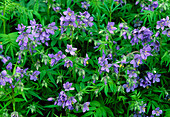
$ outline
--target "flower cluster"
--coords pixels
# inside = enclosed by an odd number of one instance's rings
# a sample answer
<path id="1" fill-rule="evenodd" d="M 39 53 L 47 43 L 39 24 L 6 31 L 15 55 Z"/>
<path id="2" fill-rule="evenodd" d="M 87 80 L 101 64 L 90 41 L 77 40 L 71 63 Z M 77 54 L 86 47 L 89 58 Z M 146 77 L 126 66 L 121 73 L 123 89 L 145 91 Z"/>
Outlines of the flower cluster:
<path id="1" fill-rule="evenodd" d="M 114 27 L 115 22 L 114 24 L 114 22 L 108 22 L 107 28 L 110 33 L 113 34 L 113 31 L 117 29 L 118 28 Z"/>
<path id="2" fill-rule="evenodd" d="M 7 70 L 3 70 L 0 74 L 0 85 L 1 85 L 5 86 L 7 82 L 10 83 L 12 83 L 12 80 L 8 75 L 6 71 Z"/>
<path id="3" fill-rule="evenodd" d="M 62 91 L 58 94 L 60 95 L 56 98 L 49 97 L 47 100 L 50 101 L 55 101 L 54 104 L 54 105 L 63 106 L 61 107 L 71 110 L 75 109 L 74 108 L 75 104 L 77 101 L 75 98 L 75 96 L 71 97 L 67 95 L 64 91 Z M 72 84 L 73 83 L 65 82 L 67 83 L 63 84 L 63 87 L 65 90 L 66 91 L 74 90 L 74 87 L 71 88 Z M 82 106 L 83 113 L 84 112 L 89 110 L 89 107 L 88 107 L 90 103 L 91 102 L 85 102 Z M 76 107 L 77 112 L 78 111 L 78 107 Z"/>
<path id="4" fill-rule="evenodd" d="M 58 53 L 54 55 L 55 54 L 48 54 L 48 55 L 51 59 L 50 63 L 52 67 L 54 64 L 57 64 L 59 60 L 64 59 L 66 56 L 61 52 L 63 51 L 59 51 Z"/>
<path id="5" fill-rule="evenodd" d="M 170 21 L 168 15 L 165 20 L 165 18 L 164 18 L 159 21 L 157 21 L 157 24 L 156 29 L 160 29 L 160 27 L 163 31 L 164 30 L 164 31 L 161 33 L 168 36 L 169 38 L 170 36 Z M 165 30 L 164 29 L 167 28 L 165 27 L 169 27 Z"/>
<path id="6" fill-rule="evenodd" d="M 121 37 L 122 35 L 124 39 L 127 39 L 128 36 L 128 39 L 131 39 L 131 36 L 129 30 L 128 32 L 128 28 L 125 23 L 121 23 L 120 22 L 119 27 L 121 31 L 120 30 Z"/>
<path id="7" fill-rule="evenodd" d="M 151 86 L 151 80 L 153 80 L 153 83 L 158 82 L 160 82 L 160 78 L 158 78 L 162 75 L 160 74 L 154 74 L 149 72 L 148 72 L 146 77 L 145 75 L 145 79 L 140 79 L 140 86 L 144 87 L 145 89 L 147 86 Z"/>
<path id="8" fill-rule="evenodd" d="M 55 22 L 53 22 L 50 24 L 49 24 L 47 28 L 41 26 L 43 25 L 39 24 L 36 24 L 35 18 L 34 20 L 30 20 L 30 22 L 31 26 L 27 26 L 27 27 L 22 24 L 18 24 L 18 28 L 16 28 L 19 32 L 20 35 L 18 37 L 16 41 L 17 42 L 19 43 L 20 49 L 21 50 L 29 50 L 32 54 L 32 48 L 35 49 L 35 47 L 38 47 L 36 46 L 42 44 L 40 43 L 45 43 L 46 46 L 48 46 L 48 42 L 46 42 L 50 40 L 49 35 L 50 37 L 50 34 L 54 35 L 54 31 L 58 29 L 55 25 Z M 25 32 L 23 31 L 26 30 Z"/>
<path id="9" fill-rule="evenodd" d="M 68 26 L 77 27 L 75 20 L 76 22 L 76 15 L 74 14 L 74 10 L 73 12 L 70 8 L 67 8 L 67 11 L 65 11 L 62 13 L 66 16 L 64 17 L 65 16 L 61 16 L 60 20 L 61 30 L 60 28 L 61 31 L 61 35 L 65 30 L 66 32 L 67 28 L 64 28 Z"/>
<path id="10" fill-rule="evenodd" d="M 142 8 L 141 12 L 143 12 L 145 10 L 153 11 L 159 6 L 158 1 L 154 1 L 150 0 L 148 1 L 151 3 L 145 4 L 145 2 L 141 3 L 140 5 Z M 136 5 L 140 2 L 138 1 L 140 0 L 136 1 L 135 5 Z M 149 4 L 149 5 L 148 6 L 148 4 Z"/>
<path id="11" fill-rule="evenodd" d="M 81 15 L 77 15 L 76 19 L 77 17 L 78 27 L 81 28 L 82 27 L 84 29 L 89 26 L 90 27 L 94 26 L 93 25 L 93 21 L 92 23 L 93 19 L 93 17 L 90 17 L 90 14 L 86 11 L 83 13 L 80 12 L 79 14 Z"/>

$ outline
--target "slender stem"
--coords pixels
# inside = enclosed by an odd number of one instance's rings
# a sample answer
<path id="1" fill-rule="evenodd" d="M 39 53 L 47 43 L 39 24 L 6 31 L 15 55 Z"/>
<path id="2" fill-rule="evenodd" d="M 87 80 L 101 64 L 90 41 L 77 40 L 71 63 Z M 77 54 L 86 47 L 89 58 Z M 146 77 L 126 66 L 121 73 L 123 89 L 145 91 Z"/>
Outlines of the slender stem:
<path id="1" fill-rule="evenodd" d="M 10 83 L 10 86 L 12 90 L 12 96 L 13 102 L 12 100 L 13 106 L 13 111 L 15 111 L 15 102 L 14 93 L 14 89 Z"/>
<path id="2" fill-rule="evenodd" d="M 72 36 L 70 42 L 72 46 L 73 37 L 74 31 L 74 30 L 72 32 Z"/>
<path id="3" fill-rule="evenodd" d="M 6 22 L 4 18 L 3 20 L 3 29 L 5 35 L 6 33 Z M 5 17 L 6 3 L 6 0 L 4 0 L 4 4 L 3 15 Z"/>
<path id="4" fill-rule="evenodd" d="M 29 53 L 31 57 L 31 59 L 34 65 L 35 65 L 34 62 L 34 61 L 31 54 L 30 50 L 29 49 Z"/>
<path id="5" fill-rule="evenodd" d="M 111 5 L 110 8 L 110 23 L 111 21 L 111 13 L 112 15 L 111 9 Z"/>
<path id="6" fill-rule="evenodd" d="M 47 11 L 47 16 L 49 20 L 50 17 L 50 0 L 48 0 L 48 4 Z"/>

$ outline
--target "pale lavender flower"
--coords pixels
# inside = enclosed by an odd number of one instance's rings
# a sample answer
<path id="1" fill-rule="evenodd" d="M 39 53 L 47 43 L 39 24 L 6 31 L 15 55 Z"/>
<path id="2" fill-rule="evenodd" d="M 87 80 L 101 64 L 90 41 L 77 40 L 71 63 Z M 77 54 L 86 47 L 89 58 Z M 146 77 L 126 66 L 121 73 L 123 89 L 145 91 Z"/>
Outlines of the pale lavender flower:
<path id="1" fill-rule="evenodd" d="M 160 29 L 160 27 L 163 31 L 164 29 L 165 24 L 166 26 L 165 19 L 161 19 L 160 21 L 157 21 L 157 24 L 156 29 Z"/>
<path id="2" fill-rule="evenodd" d="M 145 111 L 146 107 L 145 109 L 146 104 L 145 104 L 141 106 L 140 105 L 140 109 L 139 113 L 145 113 Z"/>
<path id="3" fill-rule="evenodd" d="M 160 74 L 155 74 L 153 78 L 153 83 L 158 82 L 160 82 L 160 78 L 158 78 L 162 75 Z"/>
<path id="4" fill-rule="evenodd" d="M 37 80 L 37 76 L 41 73 L 38 71 L 34 71 L 32 75 L 30 75 L 30 80 L 32 80 L 36 81 Z"/>
<path id="5" fill-rule="evenodd" d="M 65 62 L 64 67 L 68 67 L 67 68 L 71 66 L 72 68 L 73 66 L 73 62 L 70 60 L 65 60 Z"/>
<path id="6" fill-rule="evenodd" d="M 85 57 L 83 62 L 84 66 L 86 66 L 87 63 L 88 65 L 88 61 L 89 59 L 88 54 L 86 54 L 86 59 Z"/>
<path id="7" fill-rule="evenodd" d="M 91 5 L 86 2 L 81 2 L 82 6 L 81 7 L 86 9 L 87 10 L 89 9 L 87 8 Z"/>
<path id="8" fill-rule="evenodd" d="M 12 63 L 10 62 L 6 67 L 7 70 L 11 70 L 12 68 Z"/>
<path id="9" fill-rule="evenodd" d="M 156 109 L 152 111 L 152 114 L 155 115 L 156 113 L 156 116 L 160 116 L 161 113 L 162 115 L 162 110 L 158 109 L 160 108 L 158 106 Z"/>
<path id="10" fill-rule="evenodd" d="M 87 102 L 83 104 L 83 113 L 87 111 L 89 111 L 89 106 L 90 102 Z"/>
<path id="11" fill-rule="evenodd" d="M 167 35 L 169 38 L 170 36 L 170 29 L 166 29 L 166 30 L 162 32 L 162 34 Z"/>
<path id="12" fill-rule="evenodd" d="M 72 88 L 71 89 L 72 83 L 66 82 L 67 83 L 63 84 L 63 89 L 64 87 L 65 91 L 74 90 L 75 88 L 74 87 Z"/>
<path id="13" fill-rule="evenodd" d="M 134 59 L 129 63 L 134 65 L 132 66 L 134 67 L 138 67 L 140 63 L 141 65 L 143 63 L 142 60 L 141 56 L 139 54 L 135 54 Z"/>
<path id="14" fill-rule="evenodd" d="M 77 48 L 73 48 L 72 45 L 68 45 L 67 43 L 67 49 L 65 50 L 66 52 L 72 54 L 70 55 L 75 55 L 75 50 L 76 52 Z"/>
<path id="15" fill-rule="evenodd" d="M 113 34 L 113 31 L 117 29 L 116 27 L 113 27 L 115 23 L 113 22 L 108 22 L 107 28 L 110 33 Z"/>
<path id="16" fill-rule="evenodd" d="M 56 12 L 60 11 L 61 7 L 53 7 L 53 10 Z"/>
<path id="17" fill-rule="evenodd" d="M 144 49 L 140 49 L 141 58 L 145 60 L 145 58 L 146 60 L 148 56 L 153 56 L 150 51 L 151 51 L 151 47 L 148 45 L 147 45 L 142 48 Z"/>

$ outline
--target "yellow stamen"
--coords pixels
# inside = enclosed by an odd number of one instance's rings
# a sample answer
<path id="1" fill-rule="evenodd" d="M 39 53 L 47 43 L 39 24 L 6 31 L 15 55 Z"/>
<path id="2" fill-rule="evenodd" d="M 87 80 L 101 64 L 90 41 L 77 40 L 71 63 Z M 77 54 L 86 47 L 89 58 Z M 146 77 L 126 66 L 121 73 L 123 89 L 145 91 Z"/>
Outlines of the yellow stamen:
<path id="1" fill-rule="evenodd" d="M 89 64 L 88 60 L 87 62 L 86 60 L 86 64 Z"/>

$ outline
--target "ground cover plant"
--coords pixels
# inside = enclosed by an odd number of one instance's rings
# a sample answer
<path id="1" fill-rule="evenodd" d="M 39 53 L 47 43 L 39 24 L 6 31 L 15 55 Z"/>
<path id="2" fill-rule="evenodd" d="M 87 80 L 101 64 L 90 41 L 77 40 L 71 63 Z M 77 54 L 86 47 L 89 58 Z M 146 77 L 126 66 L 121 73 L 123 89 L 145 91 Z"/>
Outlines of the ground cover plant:
<path id="1" fill-rule="evenodd" d="M 170 90 L 168 86 L 170 77 L 170 12 L 170 0 L 19 0 L 0 0 L 0 94 L 0 117 L 154 117 L 158 116 L 165 117 L 170 117 Z"/>

